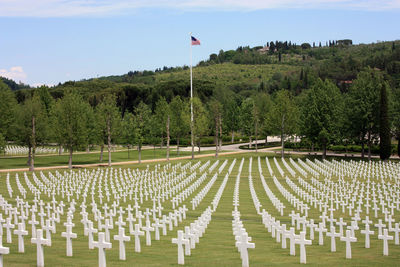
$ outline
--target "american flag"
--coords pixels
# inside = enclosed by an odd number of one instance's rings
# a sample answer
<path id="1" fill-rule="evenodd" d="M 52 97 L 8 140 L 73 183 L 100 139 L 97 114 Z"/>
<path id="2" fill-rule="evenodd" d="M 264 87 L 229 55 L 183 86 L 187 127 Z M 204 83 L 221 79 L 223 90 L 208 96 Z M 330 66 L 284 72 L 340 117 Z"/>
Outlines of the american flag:
<path id="1" fill-rule="evenodd" d="M 200 45 L 200 40 L 196 39 L 195 37 L 191 36 L 191 45 Z"/>

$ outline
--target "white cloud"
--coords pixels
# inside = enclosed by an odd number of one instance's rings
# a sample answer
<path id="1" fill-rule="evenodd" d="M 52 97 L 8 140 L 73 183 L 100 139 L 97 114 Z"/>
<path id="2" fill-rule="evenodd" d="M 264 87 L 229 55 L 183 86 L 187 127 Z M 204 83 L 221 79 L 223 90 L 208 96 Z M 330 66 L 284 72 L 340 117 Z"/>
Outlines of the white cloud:
<path id="1" fill-rule="evenodd" d="M 214 10 L 255 10 L 281 8 L 312 8 L 327 9 L 331 8 L 346 9 L 369 10 L 387 10 L 400 9 L 400 0 L 0 0 L 0 17 L 59 17 L 82 16 L 95 16 L 114 15 L 124 13 L 128 13 L 139 8 L 166 8 L 182 10 L 203 10 L 212 8 Z"/>
<path id="2" fill-rule="evenodd" d="M 0 69 L 0 76 L 10 79 L 11 79 L 17 82 L 25 82 L 27 77 L 27 76 L 22 67 L 20 66 L 13 66 L 15 67 L 11 67 L 9 70 L 5 69 Z"/>

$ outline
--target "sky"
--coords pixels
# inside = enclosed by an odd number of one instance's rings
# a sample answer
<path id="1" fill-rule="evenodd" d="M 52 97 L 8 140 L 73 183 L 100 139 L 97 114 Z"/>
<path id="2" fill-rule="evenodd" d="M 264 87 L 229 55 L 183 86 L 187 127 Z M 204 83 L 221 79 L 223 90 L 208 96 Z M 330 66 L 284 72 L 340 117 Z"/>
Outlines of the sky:
<path id="1" fill-rule="evenodd" d="M 221 49 L 226 50 L 235 49 L 239 46 L 259 46 L 275 40 L 290 41 L 300 44 L 304 42 L 325 42 L 329 40 L 352 39 L 354 43 L 367 43 L 396 40 L 400 39 L 400 0 L 209 0 L 0 0 L 0 76 L 35 86 L 44 84 L 52 86 L 64 81 L 87 79 L 101 76 L 118 75 L 137 70 L 152 70 L 165 66 L 181 66 L 190 64 L 190 33 L 201 41 L 201 46 L 193 46 L 193 64 L 207 59 L 211 53 L 218 53 Z"/>

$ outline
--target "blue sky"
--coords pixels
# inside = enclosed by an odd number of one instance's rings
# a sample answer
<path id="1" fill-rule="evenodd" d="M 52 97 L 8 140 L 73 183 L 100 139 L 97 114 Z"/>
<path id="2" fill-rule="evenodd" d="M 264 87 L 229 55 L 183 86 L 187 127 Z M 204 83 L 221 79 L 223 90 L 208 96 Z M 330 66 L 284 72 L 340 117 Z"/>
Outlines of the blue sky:
<path id="1" fill-rule="evenodd" d="M 380 41 L 400 39 L 400 1 L 308 0 L 250 0 L 246 1 L 230 0 L 183 0 L 179 1 L 153 0 L 142 1 L 136 0 L 73 0 L 0 0 L 0 75 L 33 85 L 44 84 L 55 84 L 69 80 L 77 80 L 99 76 L 124 74 L 131 70 L 153 69 L 165 66 L 180 66 L 189 64 L 189 32 L 202 41 L 202 45 L 193 47 L 193 62 L 196 63 L 221 49 L 228 50 L 247 45 L 254 46 L 264 44 L 268 41 L 287 40 L 298 43 L 313 42 L 350 38 L 356 43 L 368 43 Z"/>

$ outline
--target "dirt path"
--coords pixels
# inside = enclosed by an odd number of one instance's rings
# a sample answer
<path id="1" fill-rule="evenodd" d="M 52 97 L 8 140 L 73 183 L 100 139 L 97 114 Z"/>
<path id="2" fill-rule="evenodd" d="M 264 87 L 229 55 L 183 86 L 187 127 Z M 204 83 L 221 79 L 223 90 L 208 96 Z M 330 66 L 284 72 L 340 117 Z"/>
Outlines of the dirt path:
<path id="1" fill-rule="evenodd" d="M 328 153 L 327 152 L 327 156 L 332 157 L 355 158 L 361 158 L 361 154 L 350 153 L 346 154 Z M 306 152 L 288 151 L 284 154 L 289 156 L 293 154 L 298 155 L 305 155 L 320 156 L 323 154 L 320 152 Z M 93 164 L 89 164 L 73 165 L 73 168 L 102 167 L 107 167 L 107 163 L 95 163 Z M 35 171 L 49 170 L 58 169 L 68 169 L 68 165 L 61 165 L 63 166 L 40 167 L 35 168 Z M 219 154 L 220 156 L 245 153 L 254 152 L 256 151 L 252 150 L 239 150 L 241 151 L 220 152 Z M 275 149 L 280 149 L 280 147 L 270 147 L 272 148 L 259 149 L 258 152 L 262 152 L 275 153 L 278 157 L 280 154 L 280 150 L 278 151 Z M 15 172 L 22 172 L 29 171 L 29 168 L 18 168 L 16 169 L 1 169 L 0 173 Z M 112 166 L 126 165 L 131 164 L 139 164 L 139 160 L 134 161 L 114 162 L 113 161 Z M 166 158 L 160 158 L 156 159 L 152 159 L 142 160 L 141 163 L 146 163 L 163 162 L 167 161 Z M 195 159 L 215 156 L 215 153 L 205 154 L 195 155 Z M 170 161 L 173 161 L 187 159 L 191 159 L 191 155 L 187 156 L 170 158 Z M 398 156 L 391 155 L 391 159 L 400 159 Z M 379 156 L 371 156 L 375 159 L 379 159 Z"/>

